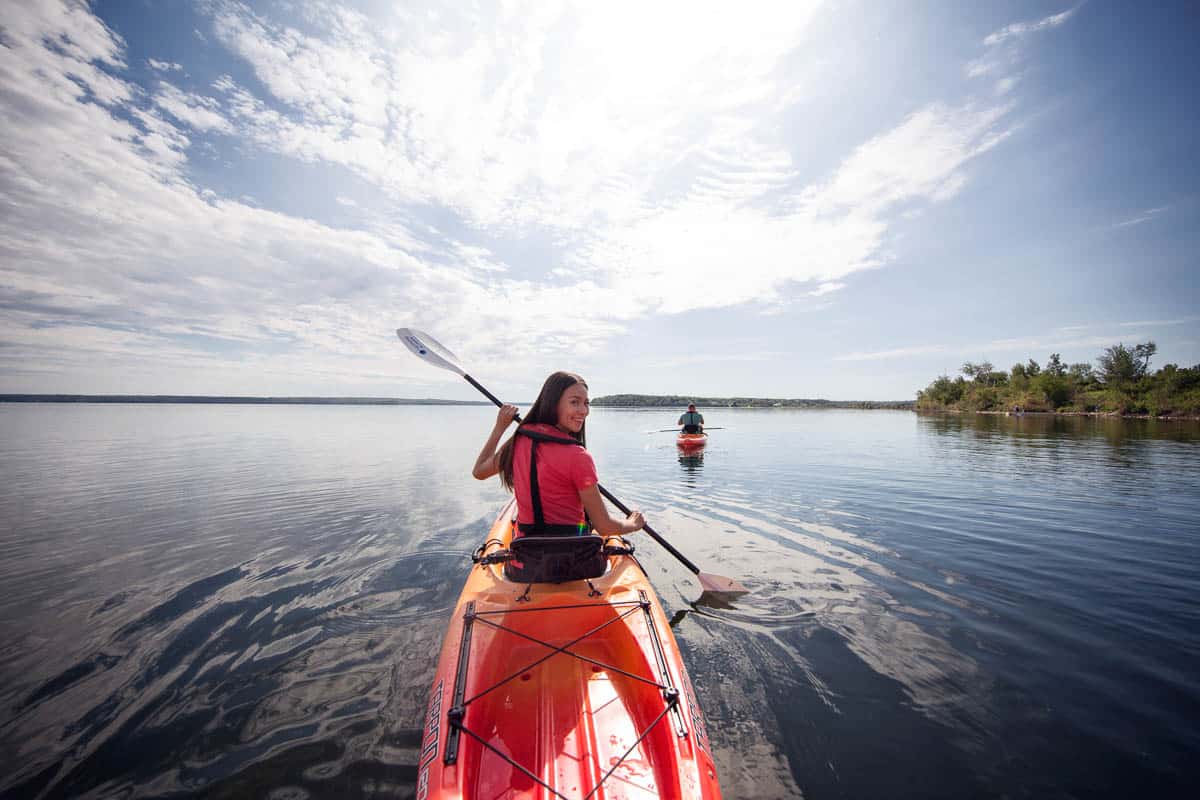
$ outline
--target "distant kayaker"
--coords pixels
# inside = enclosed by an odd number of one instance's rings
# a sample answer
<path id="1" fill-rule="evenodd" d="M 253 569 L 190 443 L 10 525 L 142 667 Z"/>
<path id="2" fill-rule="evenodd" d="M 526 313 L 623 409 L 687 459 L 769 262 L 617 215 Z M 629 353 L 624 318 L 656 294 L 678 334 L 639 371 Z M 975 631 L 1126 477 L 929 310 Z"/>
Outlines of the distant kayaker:
<path id="1" fill-rule="evenodd" d="M 514 405 L 503 405 L 498 411 L 495 424 L 476 461 L 472 473 L 476 479 L 483 480 L 499 474 L 503 485 L 514 492 L 517 502 L 517 529 L 513 536 L 585 536 L 593 529 L 601 535 L 624 535 L 640 530 L 644 524 L 643 515 L 634 509 L 626 519 L 617 519 L 611 516 L 598 488 L 599 481 L 593 459 L 585 448 L 585 422 L 590 410 L 587 385 L 579 375 L 558 371 L 547 378 L 537 398 L 514 435 L 497 449 L 500 438 L 519 412 Z M 544 578 L 526 575 L 521 578 L 536 582 Z"/>
<path id="2" fill-rule="evenodd" d="M 682 433 L 703 433 L 704 417 L 697 412 L 695 404 L 689 404 L 685 413 L 680 416 L 677 425 L 682 426 Z"/>

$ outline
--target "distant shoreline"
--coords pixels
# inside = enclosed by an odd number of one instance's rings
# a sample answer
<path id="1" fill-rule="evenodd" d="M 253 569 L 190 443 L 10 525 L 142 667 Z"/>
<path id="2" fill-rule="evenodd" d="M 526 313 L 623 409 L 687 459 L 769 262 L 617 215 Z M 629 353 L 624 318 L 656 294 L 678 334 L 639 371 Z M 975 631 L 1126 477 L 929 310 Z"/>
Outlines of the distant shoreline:
<path id="1" fill-rule="evenodd" d="M 450 406 L 491 406 L 490 402 L 483 400 L 454 400 L 431 398 L 283 396 L 142 395 L 78 394 L 32 394 L 10 393 L 0 395 L 0 403 L 82 403 L 105 404 L 217 404 L 240 405 L 373 405 Z M 600 408 L 683 409 L 692 401 L 701 409 L 764 409 L 779 408 L 802 409 L 872 409 L 913 410 L 915 405 L 913 401 L 835 401 L 820 399 L 784 399 L 741 397 L 717 398 L 634 395 L 611 395 L 593 399 L 591 405 Z"/>
<path id="2" fill-rule="evenodd" d="M 136 403 L 149 404 L 232 404 L 255 405 L 441 405 L 486 406 L 492 403 L 480 400 L 451 400 L 427 398 L 422 399 L 368 397 L 279 397 L 223 396 L 173 395 L 87 395 L 65 394 L 0 394 L 0 403 L 91 403 L 124 404 Z"/>
<path id="3" fill-rule="evenodd" d="M 915 401 L 834 401 L 822 399 L 793 399 L 741 397 L 658 396 L 652 395 L 618 394 L 599 397 L 592 400 L 591 405 L 595 407 L 624 408 L 659 408 L 682 409 L 693 403 L 700 409 L 742 408 L 765 409 L 775 408 L 828 409 L 873 409 L 914 410 Z"/>
<path id="4" fill-rule="evenodd" d="M 42 394 L 11 394 L 0 394 L 1 403 L 203 404 L 298 405 L 443 405 L 488 406 L 493 404 L 484 400 L 453 400 L 426 398 L 265 396 L 140 395 Z M 740 397 L 718 398 L 636 395 L 610 395 L 593 399 L 591 405 L 604 408 L 683 408 L 693 401 L 701 409 L 737 408 L 878 409 L 913 410 L 914 401 L 834 401 L 819 399 L 783 399 Z"/>

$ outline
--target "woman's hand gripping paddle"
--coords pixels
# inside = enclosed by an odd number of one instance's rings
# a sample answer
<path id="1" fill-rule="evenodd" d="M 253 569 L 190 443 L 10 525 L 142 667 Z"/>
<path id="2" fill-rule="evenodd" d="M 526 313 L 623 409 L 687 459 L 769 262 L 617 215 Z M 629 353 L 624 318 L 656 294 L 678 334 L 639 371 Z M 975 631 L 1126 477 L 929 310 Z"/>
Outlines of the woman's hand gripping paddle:
<path id="1" fill-rule="evenodd" d="M 474 379 L 459 365 L 457 356 L 427 334 L 410 328 L 401 328 L 396 331 L 398 337 L 412 353 L 433 366 L 454 372 L 462 377 L 496 405 L 500 407 L 503 403 Z M 736 580 L 723 576 L 701 572 L 699 568 L 647 524 L 642 528 L 672 555 L 697 576 L 704 591 L 721 594 L 744 594 L 750 591 Z M 627 516 L 631 511 L 602 486 L 598 485 L 599 492 Z M 515 419 L 520 422 L 519 414 Z"/>

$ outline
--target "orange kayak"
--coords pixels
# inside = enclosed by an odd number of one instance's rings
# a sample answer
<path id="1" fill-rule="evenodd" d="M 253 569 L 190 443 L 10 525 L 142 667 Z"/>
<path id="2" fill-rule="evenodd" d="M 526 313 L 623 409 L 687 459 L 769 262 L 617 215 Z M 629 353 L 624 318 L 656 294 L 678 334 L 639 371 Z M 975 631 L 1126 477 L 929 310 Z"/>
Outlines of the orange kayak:
<path id="1" fill-rule="evenodd" d="M 682 449 L 687 450 L 696 450 L 704 447 L 707 443 L 708 435 L 704 433 L 680 433 L 677 437 L 677 446 Z"/>
<path id="2" fill-rule="evenodd" d="M 417 781 L 417 800 L 491 798 L 634 800 L 638 798 L 721 798 L 704 721 L 668 620 L 646 576 L 624 539 L 608 537 L 608 569 L 602 577 L 556 584 L 513 582 L 505 578 L 502 561 L 511 540 L 516 504 L 511 500 L 495 521 L 471 571 L 445 636 L 426 718 Z"/>

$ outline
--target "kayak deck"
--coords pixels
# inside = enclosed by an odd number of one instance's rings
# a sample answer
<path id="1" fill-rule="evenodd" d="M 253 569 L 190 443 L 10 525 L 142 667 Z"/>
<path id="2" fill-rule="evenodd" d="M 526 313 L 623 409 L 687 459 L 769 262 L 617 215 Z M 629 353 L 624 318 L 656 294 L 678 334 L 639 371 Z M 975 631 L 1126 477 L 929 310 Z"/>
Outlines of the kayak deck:
<path id="1" fill-rule="evenodd" d="M 720 798 L 704 723 L 671 630 L 645 575 L 631 554 L 613 554 L 605 576 L 559 584 L 518 584 L 504 578 L 502 563 L 487 563 L 489 555 L 502 554 L 511 538 L 511 502 L 494 523 L 479 566 L 472 571 L 446 635 L 426 721 L 425 745 L 418 774 L 418 798 Z"/>
<path id="2" fill-rule="evenodd" d="M 707 443 L 708 435 L 704 433 L 692 434 L 682 433 L 677 435 L 677 446 L 682 449 L 698 449 L 704 447 Z"/>

